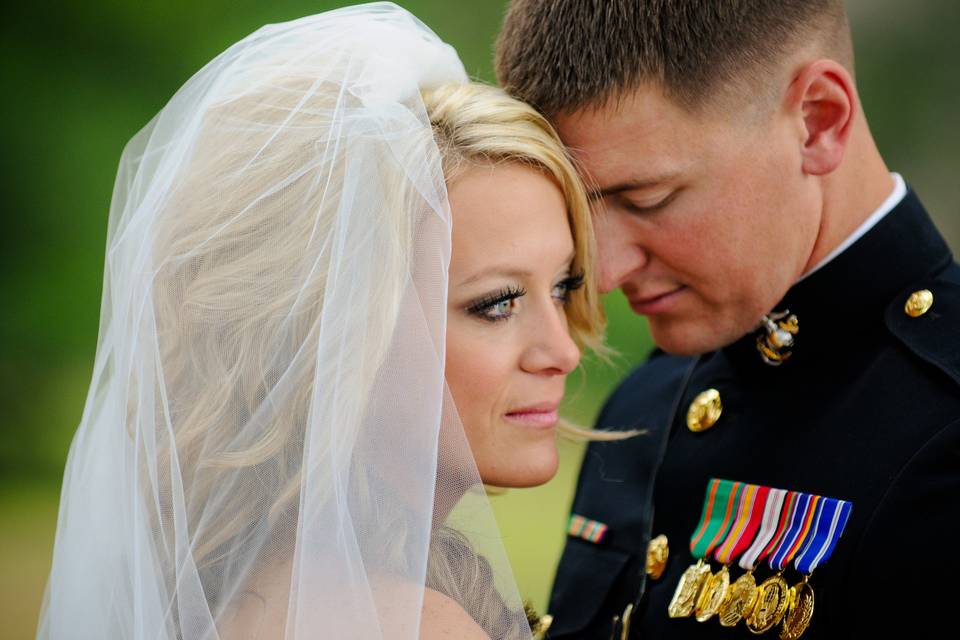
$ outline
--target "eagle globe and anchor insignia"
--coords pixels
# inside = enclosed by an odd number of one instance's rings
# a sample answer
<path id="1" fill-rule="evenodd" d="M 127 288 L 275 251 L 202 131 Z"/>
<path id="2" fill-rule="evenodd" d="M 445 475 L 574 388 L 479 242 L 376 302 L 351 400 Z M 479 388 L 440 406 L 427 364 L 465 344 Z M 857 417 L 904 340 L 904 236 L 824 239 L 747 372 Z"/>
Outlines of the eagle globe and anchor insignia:
<path id="1" fill-rule="evenodd" d="M 786 311 L 764 316 L 761 325 L 761 334 L 756 339 L 756 347 L 764 362 L 771 366 L 781 366 L 792 356 L 795 339 L 799 332 L 799 322 L 797 316 Z"/>
<path id="2" fill-rule="evenodd" d="M 696 561 L 682 576 L 666 613 L 673 618 L 695 616 L 698 622 L 705 623 L 716 616 L 722 626 L 733 627 L 742 621 L 753 634 L 762 634 L 778 626 L 780 640 L 798 640 L 812 622 L 814 610 L 814 593 L 809 581 L 814 570 L 830 558 L 852 513 L 852 503 L 838 499 L 714 478 L 708 484 L 700 522 L 690 540 L 691 553 Z M 753 573 L 764 560 L 773 574 L 757 586 Z M 792 587 L 784 575 L 790 562 L 801 577 Z M 730 567 L 736 561 L 745 572 L 731 583 Z M 722 565 L 714 574 L 710 564 L 711 557 Z"/>

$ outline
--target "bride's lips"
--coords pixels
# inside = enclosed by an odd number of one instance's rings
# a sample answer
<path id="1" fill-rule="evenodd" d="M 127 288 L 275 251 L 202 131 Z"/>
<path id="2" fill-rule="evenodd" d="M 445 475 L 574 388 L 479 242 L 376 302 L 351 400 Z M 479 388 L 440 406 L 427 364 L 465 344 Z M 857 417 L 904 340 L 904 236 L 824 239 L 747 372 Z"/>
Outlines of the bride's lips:
<path id="1" fill-rule="evenodd" d="M 556 425 L 559 419 L 558 408 L 560 403 L 556 402 L 548 402 L 512 410 L 504 414 L 504 418 L 509 422 L 525 426 L 539 428 L 550 428 Z"/>
<path id="2" fill-rule="evenodd" d="M 686 287 L 681 286 L 671 290 L 645 297 L 633 296 L 629 296 L 628 299 L 631 309 L 636 313 L 642 315 L 653 315 L 669 311 L 679 294 L 684 291 Z"/>

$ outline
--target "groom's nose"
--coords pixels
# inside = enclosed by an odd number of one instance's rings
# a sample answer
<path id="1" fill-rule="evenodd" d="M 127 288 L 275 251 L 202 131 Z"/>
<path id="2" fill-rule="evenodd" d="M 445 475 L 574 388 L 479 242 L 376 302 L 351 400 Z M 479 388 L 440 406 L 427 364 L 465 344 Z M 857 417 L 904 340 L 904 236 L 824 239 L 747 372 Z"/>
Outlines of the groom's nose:
<path id="1" fill-rule="evenodd" d="M 630 231 L 621 228 L 605 216 L 598 216 L 594 222 L 597 238 L 599 277 L 599 287 L 602 293 L 607 293 L 622 286 L 634 274 L 642 269 L 648 263 L 648 253 L 631 236 Z"/>

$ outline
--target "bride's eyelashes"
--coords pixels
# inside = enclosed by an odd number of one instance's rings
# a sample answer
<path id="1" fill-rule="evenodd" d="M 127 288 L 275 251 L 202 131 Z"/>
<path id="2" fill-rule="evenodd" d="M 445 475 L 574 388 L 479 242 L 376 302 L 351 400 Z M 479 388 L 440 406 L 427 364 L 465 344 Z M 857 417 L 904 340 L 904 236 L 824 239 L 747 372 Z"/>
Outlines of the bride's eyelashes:
<path id="1" fill-rule="evenodd" d="M 553 297 L 561 302 L 566 303 L 569 299 L 570 294 L 583 286 L 585 274 L 581 271 L 573 275 L 568 276 L 555 285 L 553 292 Z"/>
<path id="2" fill-rule="evenodd" d="M 493 294 L 487 295 L 469 304 L 466 309 L 467 313 L 487 321 L 496 322 L 508 319 L 512 316 L 517 299 L 527 294 L 526 290 L 518 286 L 508 286 Z"/>
<path id="3" fill-rule="evenodd" d="M 526 290 L 520 286 L 508 286 L 495 293 L 484 296 L 466 306 L 467 313 L 483 320 L 491 322 L 497 322 L 509 319 L 514 315 L 518 299 L 526 295 Z M 583 286 L 585 274 L 581 272 L 565 277 L 554 285 L 551 291 L 551 296 L 562 304 L 568 302 L 570 294 Z"/>

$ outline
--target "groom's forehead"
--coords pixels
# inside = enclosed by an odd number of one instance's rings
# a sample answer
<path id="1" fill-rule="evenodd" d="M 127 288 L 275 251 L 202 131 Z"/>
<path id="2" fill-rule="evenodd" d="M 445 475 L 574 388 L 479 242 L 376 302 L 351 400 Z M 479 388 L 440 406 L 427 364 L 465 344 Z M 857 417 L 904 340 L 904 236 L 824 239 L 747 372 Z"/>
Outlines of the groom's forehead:
<path id="1" fill-rule="evenodd" d="M 661 95 L 652 92 L 637 92 L 617 102 L 600 107 L 592 107 L 556 117 L 554 123 L 561 137 L 576 158 L 600 184 L 590 186 L 606 189 L 617 183 L 632 181 L 655 182 L 685 171 L 710 153 L 709 146 L 717 146 L 716 141 L 724 136 L 725 122 L 723 118 L 712 119 L 685 110 Z"/>
<path id="2" fill-rule="evenodd" d="M 593 103 L 574 111 L 554 115 L 551 120 L 566 144 L 573 149 L 589 146 L 597 148 L 615 144 L 621 139 L 648 139 L 654 142 L 688 136 L 702 137 L 721 130 L 728 126 L 739 126 L 744 120 L 743 115 L 750 107 L 750 103 L 738 104 L 719 97 L 699 108 L 693 109 L 683 105 L 671 97 L 659 85 L 648 83 L 633 88 L 613 98 Z"/>

